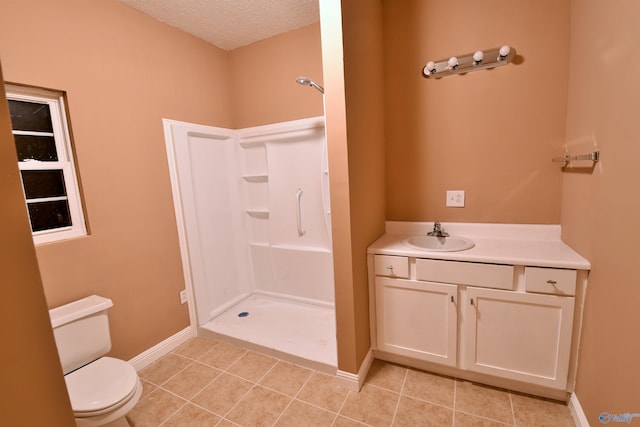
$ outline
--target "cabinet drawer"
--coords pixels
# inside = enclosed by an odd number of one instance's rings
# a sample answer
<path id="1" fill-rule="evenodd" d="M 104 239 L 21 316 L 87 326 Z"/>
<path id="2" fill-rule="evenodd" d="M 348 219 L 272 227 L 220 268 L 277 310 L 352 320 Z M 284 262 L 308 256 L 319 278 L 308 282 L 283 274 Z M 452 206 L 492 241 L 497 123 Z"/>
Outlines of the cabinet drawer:
<path id="1" fill-rule="evenodd" d="M 576 277 L 576 270 L 532 267 L 525 267 L 525 291 L 530 292 L 572 296 L 575 295 Z"/>
<path id="2" fill-rule="evenodd" d="M 409 278 L 409 264 L 408 257 L 381 255 L 375 255 L 375 274 L 379 276 L 383 276 L 401 278 Z"/>
<path id="3" fill-rule="evenodd" d="M 427 259 L 416 259 L 416 278 L 419 280 L 468 285 L 509 290 L 514 290 L 514 267 L 509 265 L 485 264 L 481 263 L 467 262 L 446 261 Z"/>

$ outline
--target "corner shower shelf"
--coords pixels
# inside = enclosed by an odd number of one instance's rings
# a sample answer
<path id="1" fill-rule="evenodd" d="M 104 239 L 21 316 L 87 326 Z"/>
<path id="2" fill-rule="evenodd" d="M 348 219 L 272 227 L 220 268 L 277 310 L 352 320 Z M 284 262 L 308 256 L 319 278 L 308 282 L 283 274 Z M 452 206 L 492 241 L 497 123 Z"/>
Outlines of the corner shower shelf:
<path id="1" fill-rule="evenodd" d="M 257 174 L 255 175 L 244 175 L 243 178 L 245 181 L 253 183 L 266 182 L 268 181 L 268 175 L 264 174 Z"/>
<path id="2" fill-rule="evenodd" d="M 245 211 L 248 215 L 254 218 L 264 219 L 268 219 L 269 217 L 269 212 L 270 211 L 266 210 L 249 209 Z"/>

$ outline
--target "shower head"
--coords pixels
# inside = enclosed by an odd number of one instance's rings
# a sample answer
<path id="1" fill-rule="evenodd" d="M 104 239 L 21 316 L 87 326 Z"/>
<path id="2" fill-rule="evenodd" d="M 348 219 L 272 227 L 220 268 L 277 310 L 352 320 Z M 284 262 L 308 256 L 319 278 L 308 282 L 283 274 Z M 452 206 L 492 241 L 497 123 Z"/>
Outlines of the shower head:
<path id="1" fill-rule="evenodd" d="M 324 94 L 324 88 L 309 78 L 307 77 L 296 77 L 296 82 L 301 85 L 313 87 L 319 91 L 323 94 Z"/>

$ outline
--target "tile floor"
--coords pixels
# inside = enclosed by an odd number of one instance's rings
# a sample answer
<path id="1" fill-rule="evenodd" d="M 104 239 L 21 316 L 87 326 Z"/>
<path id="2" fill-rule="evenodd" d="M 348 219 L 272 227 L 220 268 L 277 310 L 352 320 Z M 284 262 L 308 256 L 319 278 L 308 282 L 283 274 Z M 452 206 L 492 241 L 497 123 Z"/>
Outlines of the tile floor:
<path id="1" fill-rule="evenodd" d="M 282 361 L 223 342 L 201 337 L 191 340 L 140 372 L 144 387 L 143 397 L 127 418 L 132 426 L 178 426 L 182 427 L 231 426 L 412 426 L 496 427 L 513 426 L 550 427 L 575 426 L 566 405 L 436 375 L 376 360 L 372 366 L 361 392 L 356 393 L 336 385 L 332 376 Z"/>

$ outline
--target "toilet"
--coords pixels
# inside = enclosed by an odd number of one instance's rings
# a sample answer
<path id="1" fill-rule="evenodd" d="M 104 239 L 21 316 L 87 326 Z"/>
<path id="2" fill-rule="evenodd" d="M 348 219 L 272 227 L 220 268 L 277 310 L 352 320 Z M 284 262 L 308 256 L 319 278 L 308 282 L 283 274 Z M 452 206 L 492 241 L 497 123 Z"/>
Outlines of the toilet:
<path id="1" fill-rule="evenodd" d="M 92 427 L 96 426 L 123 427 L 129 426 L 125 416 L 138 402 L 142 393 L 142 384 L 134 367 L 128 362 L 105 356 L 111 349 L 111 344 L 107 310 L 113 306 L 111 299 L 93 295 L 59 307 L 54 308 L 49 311 L 54 334 L 77 427 Z"/>

